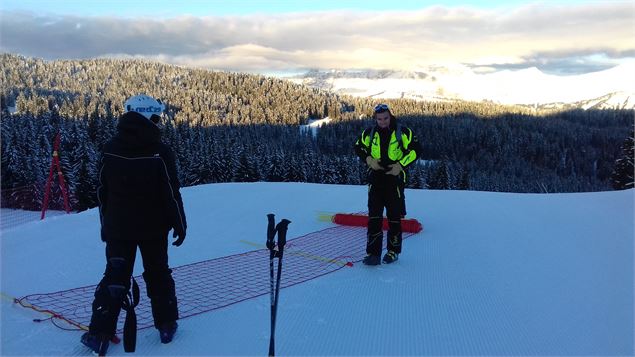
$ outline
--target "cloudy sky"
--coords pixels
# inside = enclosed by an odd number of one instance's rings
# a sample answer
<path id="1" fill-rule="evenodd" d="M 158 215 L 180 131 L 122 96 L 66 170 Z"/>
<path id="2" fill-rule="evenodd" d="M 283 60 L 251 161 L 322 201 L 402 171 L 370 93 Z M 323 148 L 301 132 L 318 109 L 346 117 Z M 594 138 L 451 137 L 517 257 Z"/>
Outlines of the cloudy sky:
<path id="1" fill-rule="evenodd" d="M 102 57 L 141 58 L 192 67 L 266 73 L 301 71 L 311 68 L 330 69 L 394 69 L 415 70 L 435 66 L 463 65 L 482 71 L 536 67 L 546 72 L 565 75 L 592 72 L 635 60 L 635 0 L 563 1 L 400 1 L 292 1 L 288 0 L 178 1 L 161 0 L 145 1 L 99 1 L 1 0 L 0 5 L 0 51 L 50 59 L 78 59 Z"/>

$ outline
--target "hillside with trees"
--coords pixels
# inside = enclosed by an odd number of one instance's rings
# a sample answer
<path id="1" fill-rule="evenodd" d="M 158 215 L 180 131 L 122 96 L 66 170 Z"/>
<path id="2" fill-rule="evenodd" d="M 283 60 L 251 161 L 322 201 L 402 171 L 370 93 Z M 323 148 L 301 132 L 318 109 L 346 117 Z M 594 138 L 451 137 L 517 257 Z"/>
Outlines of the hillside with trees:
<path id="1" fill-rule="evenodd" d="M 96 59 L 92 60 L 46 61 L 3 53 L 0 74 L 3 86 L 0 90 L 3 204 L 35 208 L 40 204 L 51 160 L 53 138 L 58 131 L 62 138 L 60 158 L 75 210 L 96 206 L 95 192 L 100 149 L 104 142 L 114 135 L 124 100 L 131 95 L 143 93 L 162 99 L 168 106 L 162 128 L 164 141 L 174 148 L 180 170 L 180 180 L 184 186 L 216 182 L 289 181 L 352 184 L 363 184 L 366 169 L 353 154 L 352 145 L 363 129 L 373 123 L 368 117 L 378 100 L 349 97 L 312 89 L 279 79 L 250 74 L 219 72 L 133 60 Z M 622 147 L 625 139 L 633 137 L 633 110 L 583 110 L 536 112 L 526 108 L 474 102 L 423 102 L 403 99 L 387 101 L 402 123 L 412 128 L 423 145 L 422 160 L 410 170 L 410 186 L 414 188 L 482 190 L 512 192 L 571 192 L 611 190 L 617 159 L 623 160 L 628 150 Z M 300 128 L 310 120 L 326 117 L 334 120 L 320 128 L 315 135 Z M 5 190 L 25 187 L 28 197 L 6 197 Z"/>

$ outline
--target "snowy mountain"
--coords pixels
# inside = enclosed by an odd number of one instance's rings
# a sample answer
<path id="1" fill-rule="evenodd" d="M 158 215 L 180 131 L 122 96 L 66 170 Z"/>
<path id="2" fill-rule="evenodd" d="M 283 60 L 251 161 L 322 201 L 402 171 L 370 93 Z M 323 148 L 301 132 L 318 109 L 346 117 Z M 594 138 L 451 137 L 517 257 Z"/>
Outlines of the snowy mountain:
<path id="1" fill-rule="evenodd" d="M 571 102 L 561 102 L 545 103 L 529 105 L 530 107 L 544 109 L 622 109 L 635 109 L 635 95 L 625 92 L 614 92 L 595 98 Z"/>
<path id="2" fill-rule="evenodd" d="M 635 97 L 632 93 L 620 92 L 614 92 L 601 97 L 589 100 L 574 103 L 575 106 L 585 109 L 631 109 L 635 108 Z"/>
<path id="3" fill-rule="evenodd" d="M 423 232 L 404 240 L 403 252 L 396 264 L 367 267 L 359 263 L 281 290 L 276 331 L 276 352 L 280 355 L 306 356 L 351 355 L 469 356 L 504 355 L 527 356 L 601 355 L 605 356 L 634 355 L 633 257 L 634 251 L 634 190 L 570 194 L 524 194 L 407 189 L 408 216 L 417 218 L 425 227 Z M 76 214 L 56 216 L 1 231 L 1 326 L 0 355 L 89 355 L 89 351 L 79 344 L 80 331 L 63 331 L 47 320 L 37 323 L 32 320 L 49 316 L 15 305 L 10 298 L 37 293 L 46 293 L 96 284 L 104 273 L 104 244 L 99 239 L 99 216 L 96 208 Z M 358 212 L 366 209 L 367 187 L 290 183 L 228 183 L 189 187 L 182 190 L 189 229 L 182 247 L 168 246 L 171 268 L 259 249 L 244 241 L 265 243 L 266 213 L 290 219 L 289 240 L 336 225 L 316 219 L 318 212 Z M 138 331 L 136 355 L 153 356 L 266 355 L 270 329 L 270 295 L 266 294 L 219 309 L 183 319 L 172 344 L 161 345 L 153 327 Z M 124 355 L 123 345 L 111 345 L 108 355 Z M 142 273 L 141 258 L 136 258 L 135 275 Z M 283 276 L 293 273 L 294 266 L 283 266 Z M 268 263 L 263 259 L 262 269 L 267 275 Z M 218 294 L 230 293 L 219 288 Z"/>
<path id="4" fill-rule="evenodd" d="M 288 78 L 293 82 L 349 95 L 376 98 L 405 98 L 438 101 L 451 100 L 492 101 L 504 104 L 515 104 L 550 107 L 603 108 L 635 108 L 635 86 L 632 81 L 635 76 L 635 62 L 618 65 L 606 70 L 584 74 L 563 76 L 547 74 L 534 67 L 520 70 L 506 70 L 482 73 L 465 66 L 443 67 L 429 67 L 418 71 L 362 70 L 334 70 L 324 71 L 312 70 L 304 74 Z"/>

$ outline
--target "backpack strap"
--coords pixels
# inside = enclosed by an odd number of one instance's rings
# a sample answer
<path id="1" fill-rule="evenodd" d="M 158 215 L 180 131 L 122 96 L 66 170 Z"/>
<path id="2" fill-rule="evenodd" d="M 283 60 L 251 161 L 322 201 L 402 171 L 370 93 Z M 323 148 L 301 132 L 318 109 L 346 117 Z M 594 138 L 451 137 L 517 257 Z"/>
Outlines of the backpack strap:
<path id="1" fill-rule="evenodd" d="M 402 137 L 402 129 L 400 124 L 398 123 L 397 123 L 395 131 L 396 138 L 398 142 L 399 147 L 402 152 L 404 152 L 404 149 Z"/>
<path id="2" fill-rule="evenodd" d="M 398 122 L 395 129 L 395 134 L 399 147 L 402 152 L 404 152 L 403 140 L 402 135 L 402 128 L 401 126 Z M 373 141 L 376 130 L 376 126 L 372 126 L 369 136 L 370 140 L 369 142 L 369 146 L 372 146 L 372 141 Z"/>
<path id="3" fill-rule="evenodd" d="M 376 130 L 375 131 L 375 126 L 372 126 L 371 129 L 369 136 L 369 147 L 372 147 L 372 142 L 373 144 L 374 137 Z"/>

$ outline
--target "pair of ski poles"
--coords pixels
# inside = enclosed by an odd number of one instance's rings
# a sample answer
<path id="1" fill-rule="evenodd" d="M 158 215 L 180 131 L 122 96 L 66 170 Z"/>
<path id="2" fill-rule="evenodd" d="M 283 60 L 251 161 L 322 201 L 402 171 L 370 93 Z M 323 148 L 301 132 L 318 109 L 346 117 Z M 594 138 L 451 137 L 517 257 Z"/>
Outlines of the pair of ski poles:
<path id="1" fill-rule="evenodd" d="M 274 214 L 267 214 L 268 221 L 266 246 L 270 252 L 270 259 L 269 263 L 270 271 L 270 285 L 271 307 L 271 331 L 269 349 L 269 356 L 275 356 L 275 328 L 278 302 L 281 276 L 283 252 L 286 241 L 286 237 L 288 225 L 292 222 L 286 219 L 282 219 L 276 226 Z M 274 259 L 278 257 L 278 266 L 274 292 Z M 276 233 L 278 237 L 277 244 L 275 240 Z"/>

